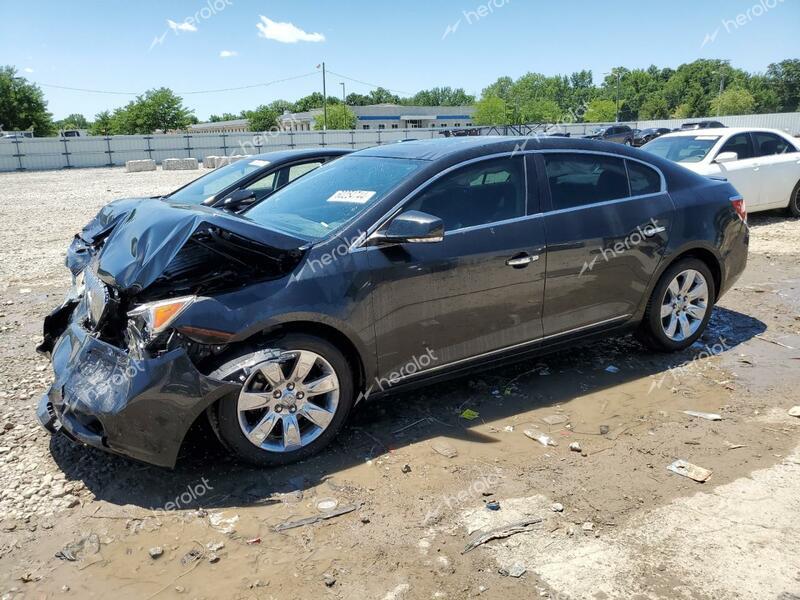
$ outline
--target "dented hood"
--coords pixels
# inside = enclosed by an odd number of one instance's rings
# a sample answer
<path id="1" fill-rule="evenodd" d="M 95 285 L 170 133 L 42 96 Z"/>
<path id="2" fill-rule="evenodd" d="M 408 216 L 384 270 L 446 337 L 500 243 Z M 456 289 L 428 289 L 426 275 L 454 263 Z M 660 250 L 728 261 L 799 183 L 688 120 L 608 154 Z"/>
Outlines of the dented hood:
<path id="1" fill-rule="evenodd" d="M 304 240 L 265 228 L 247 219 L 206 207 L 172 204 L 156 199 L 127 199 L 112 203 L 99 212 L 94 221 L 86 226 L 78 238 L 88 246 L 102 244 L 97 257 L 97 273 L 104 282 L 127 294 L 134 294 L 149 286 L 158 279 L 190 239 L 219 256 L 227 257 L 233 263 L 247 264 L 257 268 L 256 256 L 262 254 L 264 260 L 296 262 L 301 253 L 298 249 L 304 244 Z"/>

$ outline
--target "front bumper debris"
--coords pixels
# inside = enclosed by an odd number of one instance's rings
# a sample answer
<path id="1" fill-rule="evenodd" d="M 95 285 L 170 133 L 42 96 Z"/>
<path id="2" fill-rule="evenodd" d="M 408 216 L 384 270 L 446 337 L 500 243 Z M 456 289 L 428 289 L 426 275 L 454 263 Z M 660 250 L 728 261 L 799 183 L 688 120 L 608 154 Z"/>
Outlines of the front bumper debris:
<path id="1" fill-rule="evenodd" d="M 40 349 L 51 356 L 55 377 L 52 385 L 39 402 L 37 416 L 43 427 L 53 434 L 61 433 L 78 442 L 160 466 L 174 468 L 183 439 L 190 426 L 205 409 L 222 396 L 238 389 L 238 385 L 212 379 L 199 372 L 183 349 L 176 349 L 156 357 L 137 359 L 131 357 L 127 351 L 98 339 L 85 330 L 74 318 L 63 328 L 74 307 L 65 304 L 51 314 L 45 322 L 44 343 Z"/>

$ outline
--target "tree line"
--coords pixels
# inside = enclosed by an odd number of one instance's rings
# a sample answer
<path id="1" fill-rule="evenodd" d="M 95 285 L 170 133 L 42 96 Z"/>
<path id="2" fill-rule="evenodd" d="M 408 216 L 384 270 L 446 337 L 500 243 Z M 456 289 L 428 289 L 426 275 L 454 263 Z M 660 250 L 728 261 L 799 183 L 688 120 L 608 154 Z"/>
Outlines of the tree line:
<path id="1" fill-rule="evenodd" d="M 676 69 L 651 66 L 646 69 L 615 68 L 596 86 L 591 70 L 581 70 L 570 75 L 548 76 L 538 73 L 528 73 L 516 79 L 504 75 L 486 87 L 477 101 L 462 88 L 438 87 L 403 98 L 380 86 L 367 94 L 351 93 L 344 99 L 329 95 L 327 127 L 331 129 L 352 129 L 357 121 L 350 107 L 385 103 L 403 105 L 446 106 L 475 105 L 474 124 L 495 125 L 547 122 L 612 122 L 618 117 L 621 121 L 800 111 L 800 59 L 789 59 L 769 65 L 765 73 L 750 73 L 733 67 L 726 61 L 704 59 L 681 65 Z M 53 120 L 42 90 L 18 74 L 13 66 L 0 67 L 0 125 L 5 131 L 32 130 L 38 136 L 50 135 L 64 129 L 87 129 L 94 135 L 137 134 L 183 130 L 198 120 L 193 111 L 185 106 L 182 98 L 166 87 L 149 90 L 122 106 L 96 114 L 93 121 L 77 113 L 58 121 Z M 211 114 L 211 122 L 247 118 L 250 131 L 267 131 L 277 126 L 279 117 L 286 112 L 303 112 L 323 107 L 323 94 L 315 92 L 293 102 L 281 99 L 236 113 Z M 322 128 L 322 118 L 316 118 L 315 127 Z"/>

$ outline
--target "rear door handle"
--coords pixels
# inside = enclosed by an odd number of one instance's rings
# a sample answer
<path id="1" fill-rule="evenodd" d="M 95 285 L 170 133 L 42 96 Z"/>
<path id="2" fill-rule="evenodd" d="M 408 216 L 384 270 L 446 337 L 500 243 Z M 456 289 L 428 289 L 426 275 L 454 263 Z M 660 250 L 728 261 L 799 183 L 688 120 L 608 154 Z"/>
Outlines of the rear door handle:
<path id="1" fill-rule="evenodd" d="M 650 224 L 644 224 L 646 225 L 639 227 L 645 237 L 652 237 L 657 234 L 666 232 L 666 226 L 658 226 L 654 227 Z"/>
<path id="2" fill-rule="evenodd" d="M 532 263 L 539 260 L 539 255 L 520 254 L 515 256 L 511 258 L 506 261 L 506 265 L 515 268 L 523 268 Z"/>

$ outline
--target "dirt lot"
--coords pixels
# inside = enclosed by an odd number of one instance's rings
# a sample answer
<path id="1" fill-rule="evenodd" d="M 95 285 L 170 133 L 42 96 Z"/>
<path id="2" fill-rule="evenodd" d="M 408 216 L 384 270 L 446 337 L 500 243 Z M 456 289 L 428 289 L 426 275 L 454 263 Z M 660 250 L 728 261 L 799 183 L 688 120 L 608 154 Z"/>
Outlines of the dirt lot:
<path id="1" fill-rule="evenodd" d="M 681 355 L 652 355 L 630 338 L 600 343 L 454 381 L 360 408 L 348 429 L 326 453 L 289 468 L 258 471 L 230 461 L 202 427 L 193 432 L 174 473 L 52 439 L 35 422 L 34 407 L 51 376 L 47 361 L 34 353 L 43 316 L 62 299 L 68 279 L 62 256 L 72 235 L 111 198 L 167 192 L 199 172 L 125 173 L 117 169 L 0 174 L 0 591 L 1 598 L 134 598 L 387 599 L 471 598 L 646 599 L 799 599 L 800 587 L 800 420 L 787 414 L 800 398 L 800 223 L 776 214 L 752 216 L 752 254 L 746 274 L 722 301 L 703 340 Z M 479 533 L 523 519 L 541 518 L 524 532 L 462 552 Z M 669 472 L 666 467 L 679 458 L 714 471 L 702 484 Z M 559 444 L 547 448 L 523 435 L 531 426 L 550 434 Z M 279 532 L 279 524 L 322 514 L 328 519 Z M 710 421 L 683 414 L 685 410 L 720 413 L 722 421 Z M 335 516 L 318 508 L 332 502 L 347 513 Z M 480 415 L 470 422 L 460 416 L 467 407 Z"/>

